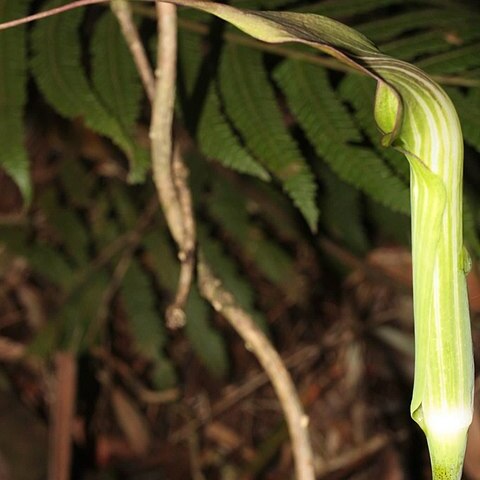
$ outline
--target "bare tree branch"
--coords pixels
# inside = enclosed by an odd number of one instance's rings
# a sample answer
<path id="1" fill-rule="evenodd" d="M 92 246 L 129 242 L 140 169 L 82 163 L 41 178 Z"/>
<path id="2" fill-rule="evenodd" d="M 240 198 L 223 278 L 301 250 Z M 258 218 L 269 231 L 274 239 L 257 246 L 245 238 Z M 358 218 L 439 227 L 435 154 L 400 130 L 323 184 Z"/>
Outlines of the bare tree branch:
<path id="1" fill-rule="evenodd" d="M 54 391 L 50 412 L 50 435 L 49 458 L 49 465 L 48 480 L 67 480 L 70 478 L 72 434 L 76 400 L 77 380 L 77 366 L 74 354 L 69 352 L 57 352 L 55 359 L 55 365 L 56 371 Z"/>
<path id="2" fill-rule="evenodd" d="M 172 126 L 175 89 L 176 47 L 177 24 L 175 6 L 159 2 L 157 8 L 159 34 L 156 79 L 156 92 L 153 108 L 150 135 L 152 146 L 152 156 L 155 185 L 171 232 L 179 248 L 182 267 L 176 301 L 186 299 L 185 291 L 187 295 L 193 271 L 192 265 L 195 240 L 194 221 L 189 189 L 186 180 L 186 169 L 177 150 L 172 161 Z M 286 418 L 290 433 L 295 460 L 297 480 L 314 480 L 313 457 L 308 432 L 308 418 L 304 413 L 293 383 L 279 355 L 248 314 L 237 305 L 232 295 L 224 289 L 204 260 L 200 259 L 198 265 L 199 283 L 201 292 L 217 311 L 221 312 L 243 338 L 247 346 L 256 356 L 268 375 L 275 389 Z"/>
<path id="3" fill-rule="evenodd" d="M 297 480 L 315 480 L 312 451 L 308 431 L 308 418 L 304 412 L 294 385 L 288 372 L 282 360 L 267 338 L 251 318 L 236 302 L 232 294 L 225 289 L 200 254 L 198 266 L 198 278 L 201 294 L 211 303 L 214 308 L 226 318 L 245 342 L 246 348 L 254 353 L 268 376 L 276 392 L 286 419 L 292 443 L 292 447 L 295 459 L 296 476 Z"/>
<path id="4" fill-rule="evenodd" d="M 137 29 L 133 21 L 131 7 L 128 1 L 124 0 L 111 0 L 111 8 L 116 16 L 122 31 L 125 40 L 129 48 L 148 97 L 150 103 L 153 103 L 155 91 L 155 79 L 147 56 L 142 42 Z"/>

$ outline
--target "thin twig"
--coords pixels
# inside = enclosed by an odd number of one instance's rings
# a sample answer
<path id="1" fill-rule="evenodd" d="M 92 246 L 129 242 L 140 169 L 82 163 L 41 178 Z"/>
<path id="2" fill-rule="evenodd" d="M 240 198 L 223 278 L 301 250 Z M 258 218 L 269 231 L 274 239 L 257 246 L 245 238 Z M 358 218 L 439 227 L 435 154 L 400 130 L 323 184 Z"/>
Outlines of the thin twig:
<path id="1" fill-rule="evenodd" d="M 179 395 L 179 391 L 175 388 L 159 391 L 153 390 L 147 387 L 141 382 L 137 378 L 131 370 L 130 366 L 118 358 L 109 353 L 107 350 L 102 347 L 93 347 L 91 350 L 91 354 L 96 358 L 104 362 L 107 367 L 112 370 L 121 377 L 125 383 L 141 402 L 151 405 L 156 405 L 168 403 L 178 400 Z"/>
<path id="2" fill-rule="evenodd" d="M 284 413 L 290 435 L 295 462 L 296 476 L 297 480 L 314 480 L 313 456 L 308 431 L 308 418 L 305 414 L 290 376 L 282 360 L 267 338 L 247 313 L 237 305 L 233 296 L 222 285 L 220 281 L 213 273 L 200 254 L 199 256 L 198 269 L 198 277 L 200 292 L 212 305 L 214 309 L 225 317 L 245 342 L 246 348 L 252 351 L 255 355 L 267 374 L 275 390 Z"/>
<path id="3" fill-rule="evenodd" d="M 14 27 L 31 22 L 49 17 L 54 15 L 66 12 L 73 9 L 90 5 L 97 4 L 106 3 L 111 0 L 78 0 L 71 3 L 34 14 L 17 19 L 2 23 L 0 23 L 0 30 L 2 30 Z"/>
<path id="4" fill-rule="evenodd" d="M 171 163 L 172 159 L 172 130 L 175 94 L 177 45 L 176 36 L 176 9 L 175 5 L 158 2 L 157 6 L 158 20 L 158 41 L 155 96 L 153 107 L 150 135 L 152 151 L 152 164 L 154 181 L 157 188 L 157 192 L 171 233 L 178 245 L 183 243 L 183 230 L 182 213 L 180 204 L 172 177 Z"/>
<path id="5" fill-rule="evenodd" d="M 75 408 L 77 369 L 76 360 L 73 354 L 69 352 L 57 352 L 55 359 L 56 376 L 53 399 L 51 407 L 50 434 L 49 465 L 48 480 L 67 480 L 70 478 L 72 433 Z"/>
<path id="6" fill-rule="evenodd" d="M 84 268 L 76 274 L 69 291 L 71 293 L 75 290 L 92 275 L 107 264 L 118 254 L 124 250 L 138 245 L 142 240 L 142 235 L 150 225 L 154 216 L 158 209 L 158 202 L 156 197 L 153 197 L 147 204 L 146 208 L 142 213 L 133 229 L 130 230 L 116 239 L 101 250 L 97 256 Z"/>
<path id="7" fill-rule="evenodd" d="M 382 450 L 395 441 L 404 441 L 407 436 L 407 432 L 401 430 L 392 435 L 381 433 L 374 436 L 365 442 L 362 442 L 359 446 L 344 453 L 328 461 L 318 469 L 317 476 L 317 480 L 331 478 L 333 475 L 341 473 L 345 475 L 353 471 L 357 471 L 360 464 L 367 461 Z"/>
<path id="8" fill-rule="evenodd" d="M 130 50 L 138 72 L 141 79 L 150 102 L 153 103 L 155 91 L 155 81 L 153 73 L 141 39 L 132 17 L 132 11 L 129 2 L 125 0 L 111 0 L 111 8 L 116 16 L 122 31 L 125 40 Z"/>
<path id="9" fill-rule="evenodd" d="M 179 328 L 185 324 L 185 314 L 184 312 L 194 275 L 195 265 L 195 256 L 196 234 L 193 211 L 193 206 L 190 192 L 187 181 L 188 175 L 188 171 L 181 156 L 178 145 L 174 150 L 172 166 L 172 176 L 182 214 L 183 232 L 183 238 L 178 255 L 181 265 L 176 295 L 174 301 L 169 307 L 167 311 L 167 325 L 171 328 Z"/>
<path id="10" fill-rule="evenodd" d="M 264 52 L 309 63 L 345 73 L 351 73 L 365 75 L 361 71 L 352 68 L 335 59 L 329 58 L 315 52 L 310 53 L 299 49 L 295 46 L 291 47 L 282 45 L 265 43 L 254 39 L 245 35 L 234 32 L 227 31 L 222 35 L 226 41 L 233 44 L 246 46 Z M 441 84 L 447 85 L 471 87 L 480 87 L 480 79 L 463 77 L 458 75 L 431 75 L 432 78 Z M 203 35 L 208 35 L 210 28 L 206 23 L 181 18 L 178 23 L 180 28 Z M 149 18 L 154 18 L 155 13 L 153 8 L 140 5 L 135 5 L 131 8 L 137 13 Z"/>
<path id="11" fill-rule="evenodd" d="M 14 341 L 8 338 L 1 336 L 0 339 L 0 362 L 16 362 L 20 360 L 25 356 L 26 352 L 26 347 L 22 344 Z"/>
<path id="12" fill-rule="evenodd" d="M 167 325 L 171 328 L 177 328 L 184 325 L 185 321 L 184 310 L 193 277 L 194 264 L 195 232 L 191 199 L 187 183 L 188 172 L 181 158 L 180 151 L 176 148 L 172 159 L 172 132 L 176 75 L 177 35 L 176 8 L 173 4 L 157 3 L 158 23 L 158 46 L 156 79 L 156 91 L 153 108 L 150 135 L 152 146 L 152 160 L 154 181 L 157 188 L 158 195 L 171 233 L 178 246 L 181 265 L 180 277 L 175 300 L 167 310 Z"/>
<path id="13" fill-rule="evenodd" d="M 229 386 L 226 390 L 225 395 L 212 406 L 209 416 L 197 416 L 188 423 L 172 433 L 171 439 L 174 443 L 184 439 L 189 435 L 191 430 L 200 428 L 208 421 L 222 414 L 263 386 L 268 383 L 269 379 L 264 370 L 262 370 L 237 387 L 232 388 Z M 287 368 L 296 368 L 301 367 L 306 370 L 319 356 L 321 351 L 318 346 L 309 345 L 297 351 L 282 361 Z"/>
<path id="14" fill-rule="evenodd" d="M 171 143 L 174 98 L 175 92 L 176 42 L 176 13 L 175 6 L 159 2 L 157 8 L 159 35 L 159 42 L 156 77 L 156 92 L 153 109 L 150 136 L 152 144 L 152 155 L 154 180 L 171 233 L 182 251 L 189 222 L 193 225 L 193 213 L 181 198 L 182 193 L 189 192 L 186 182 L 182 185 L 175 182 L 171 159 L 172 151 Z M 308 432 L 308 417 L 304 414 L 294 385 L 281 359 L 265 336 L 246 313 L 237 306 L 231 294 L 223 290 L 220 283 L 214 276 L 206 263 L 202 259 L 198 265 L 199 281 L 201 292 L 210 302 L 215 309 L 225 315 L 255 354 L 267 373 L 275 389 L 285 414 L 290 433 L 295 460 L 297 480 L 314 480 L 313 459 Z M 184 215 L 190 217 L 185 220 Z"/>

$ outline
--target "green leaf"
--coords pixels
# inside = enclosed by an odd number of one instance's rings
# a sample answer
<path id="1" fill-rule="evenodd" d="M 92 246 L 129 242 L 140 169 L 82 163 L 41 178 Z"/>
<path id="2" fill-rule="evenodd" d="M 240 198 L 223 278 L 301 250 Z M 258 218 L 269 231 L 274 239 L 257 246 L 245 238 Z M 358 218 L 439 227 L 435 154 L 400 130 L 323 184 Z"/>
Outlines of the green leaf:
<path id="1" fill-rule="evenodd" d="M 88 251 L 90 241 L 86 226 L 81 220 L 78 214 L 70 207 L 61 205 L 56 195 L 56 192 L 51 189 L 43 194 L 40 200 L 40 204 L 49 224 L 53 229 L 58 239 L 70 257 L 75 263 L 77 267 L 85 265 L 89 257 Z"/>
<path id="2" fill-rule="evenodd" d="M 200 224 L 198 227 L 198 233 L 199 243 L 208 262 L 214 269 L 220 279 L 228 290 L 235 293 L 236 300 L 241 307 L 250 313 L 260 327 L 266 332 L 268 329 L 266 319 L 262 312 L 257 309 L 255 305 L 256 301 L 255 292 L 251 285 L 241 274 L 236 264 L 228 254 L 223 249 L 220 243 L 210 236 L 204 225 Z"/>
<path id="3" fill-rule="evenodd" d="M 193 349 L 212 375 L 218 378 L 223 378 L 227 375 L 229 368 L 229 360 L 225 341 L 220 332 L 211 327 L 209 320 L 211 313 L 209 306 L 201 297 L 196 286 L 192 287 L 186 309 L 187 320 L 185 330 Z"/>
<path id="4" fill-rule="evenodd" d="M 409 183 L 410 176 L 409 165 L 405 160 L 404 156 L 395 150 L 386 148 L 381 144 L 381 140 L 378 133 L 378 128 L 372 114 L 372 108 L 375 98 L 375 86 L 372 81 L 366 77 L 351 74 L 344 77 L 337 91 L 341 97 L 352 105 L 357 123 L 366 134 L 373 146 L 373 150 L 380 156 L 400 180 L 402 185 L 400 188 L 406 191 L 406 187 Z M 393 208 L 393 210 L 408 214 L 410 209 L 400 208 Z M 379 176 L 382 177 L 389 174 L 385 172 Z"/>
<path id="5" fill-rule="evenodd" d="M 270 179 L 269 173 L 259 163 L 242 145 L 240 140 L 231 127 L 228 120 L 224 115 L 221 109 L 221 105 L 216 86 L 212 85 L 207 93 L 203 110 L 199 122 L 197 135 L 200 148 L 205 155 L 218 161 L 226 167 L 240 172 L 254 176 L 266 181 Z"/>
<path id="6" fill-rule="evenodd" d="M 275 73 L 275 77 L 287 97 L 287 103 L 318 154 L 341 179 L 363 191 L 374 199 L 396 211 L 409 213 L 408 189 L 405 184 L 395 176 L 379 157 L 369 149 L 351 145 L 351 142 L 358 142 L 361 138 L 346 109 L 342 104 L 329 84 L 325 71 L 315 66 L 290 60 L 283 63 Z"/>
<path id="7" fill-rule="evenodd" d="M 26 203 L 30 203 L 32 196 L 32 188 L 29 169 L 29 164 L 24 142 L 23 112 L 27 95 L 26 26 L 21 26 L 6 30 L 0 31 L 0 166 L 8 173 L 18 186 Z M 27 14 L 30 0 L 0 0 L 0 21 L 6 21 L 21 17 Z"/>
<path id="8" fill-rule="evenodd" d="M 136 122 L 140 113 L 141 103 L 143 96 L 142 85 L 130 52 L 125 42 L 117 21 L 112 13 L 107 10 L 96 23 L 90 47 L 92 60 L 92 81 L 95 92 L 101 100 L 104 105 L 130 135 L 133 134 Z"/>
<path id="9" fill-rule="evenodd" d="M 366 229 L 362 218 L 361 203 L 359 200 L 359 192 L 342 181 L 327 168 L 324 165 L 320 172 L 320 175 L 323 181 L 325 191 L 322 197 L 322 221 L 333 238 L 338 240 L 352 251 L 358 254 L 365 254 L 368 248 L 368 241 L 366 233 Z"/>
<path id="10" fill-rule="evenodd" d="M 163 351 L 168 341 L 163 321 L 163 317 L 159 311 L 152 283 L 138 262 L 134 260 L 130 265 L 121 285 L 121 293 L 124 305 L 129 318 L 133 336 L 140 352 L 150 358 L 154 363 L 153 378 L 155 386 L 162 389 L 173 387 L 176 383 L 176 376 L 173 364 Z"/>
<path id="11" fill-rule="evenodd" d="M 480 66 L 480 57 L 479 53 L 480 49 L 480 43 L 476 43 L 459 48 L 424 59 L 417 62 L 418 66 L 431 74 L 448 74 L 459 73 L 472 68 Z"/>
<path id="12" fill-rule="evenodd" d="M 295 275 L 292 258 L 275 240 L 268 237 L 264 231 L 255 224 L 249 213 L 246 200 L 242 192 L 235 189 L 231 183 L 224 179 L 220 180 L 214 179 L 211 186 L 211 194 L 208 205 L 209 212 L 219 228 L 226 232 L 230 239 L 243 250 L 248 257 L 252 259 L 255 265 L 267 279 L 283 289 L 288 293 L 292 292 L 292 280 Z"/>
<path id="13" fill-rule="evenodd" d="M 185 330 L 194 351 L 213 376 L 222 377 L 227 373 L 229 366 L 226 343 L 222 335 L 211 326 L 210 322 L 211 310 L 208 305 L 200 296 L 196 286 L 192 285 L 186 308 L 186 323 Z M 175 253 L 173 247 L 168 241 L 165 233 L 158 230 L 147 235 L 144 240 L 146 250 L 156 276 L 161 286 L 169 292 L 172 298 L 176 290 L 179 272 L 179 266 L 175 259 Z"/>
<path id="14" fill-rule="evenodd" d="M 205 62 L 208 62 L 209 58 L 203 58 L 201 36 L 190 32 L 182 32 L 179 38 L 179 75 L 183 86 L 179 88 L 183 115 L 187 125 L 192 122 L 193 112 L 200 108 L 198 123 L 194 127 L 200 150 L 206 156 L 217 161 L 226 167 L 265 180 L 270 180 L 270 175 L 259 163 L 242 145 L 240 139 L 223 113 L 217 87 L 212 79 L 205 92 L 201 92 L 203 97 L 196 99 L 198 82 L 205 83 L 204 74 Z"/>
<path id="15" fill-rule="evenodd" d="M 148 165 L 148 153 L 138 147 L 130 132 L 126 131 L 121 119 L 109 110 L 108 105 L 104 103 L 92 89 L 86 76 L 81 61 L 81 48 L 78 32 L 85 9 L 77 9 L 58 15 L 52 16 L 36 24 L 32 34 L 32 44 L 33 56 L 31 64 L 35 80 L 46 100 L 62 115 L 69 118 L 83 117 L 86 125 L 99 133 L 108 137 L 126 153 L 130 163 L 130 170 L 129 179 L 133 182 L 138 182 L 144 179 Z M 64 4 L 63 0 L 53 0 L 46 3 L 45 8 L 51 8 Z"/>
<path id="16" fill-rule="evenodd" d="M 312 230 L 315 230 L 319 212 L 315 202 L 316 186 L 311 170 L 285 126 L 284 120 L 276 102 L 272 87 L 269 82 L 262 64 L 262 59 L 260 54 L 244 47 L 229 45 L 224 47 L 220 67 L 220 92 L 225 105 L 225 111 L 241 135 L 247 147 L 252 153 L 281 183 L 284 189 L 304 216 Z"/>

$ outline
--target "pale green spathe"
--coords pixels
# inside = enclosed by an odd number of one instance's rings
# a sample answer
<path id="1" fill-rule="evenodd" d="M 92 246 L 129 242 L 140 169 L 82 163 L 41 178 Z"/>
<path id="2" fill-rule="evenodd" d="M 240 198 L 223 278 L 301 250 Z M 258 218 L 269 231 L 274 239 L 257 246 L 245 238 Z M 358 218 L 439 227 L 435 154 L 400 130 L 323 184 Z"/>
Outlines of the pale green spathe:
<path id="1" fill-rule="evenodd" d="M 402 150 L 410 163 L 411 179 L 412 241 L 416 362 L 411 414 L 426 434 L 430 452 L 435 480 L 458 480 L 461 476 L 468 427 L 471 423 L 473 407 L 473 356 L 465 275 L 469 257 L 463 247 L 462 230 L 462 195 L 463 139 L 457 114 L 450 100 L 443 90 L 421 70 L 409 64 L 384 55 L 366 37 L 336 21 L 318 15 L 287 12 L 263 12 L 243 10 L 213 2 L 189 0 L 168 0 L 174 3 L 200 9 L 224 19 L 255 38 L 269 43 L 297 42 L 309 45 L 331 55 L 376 79 L 378 85 L 375 106 L 375 118 L 383 135 L 382 144 Z"/>

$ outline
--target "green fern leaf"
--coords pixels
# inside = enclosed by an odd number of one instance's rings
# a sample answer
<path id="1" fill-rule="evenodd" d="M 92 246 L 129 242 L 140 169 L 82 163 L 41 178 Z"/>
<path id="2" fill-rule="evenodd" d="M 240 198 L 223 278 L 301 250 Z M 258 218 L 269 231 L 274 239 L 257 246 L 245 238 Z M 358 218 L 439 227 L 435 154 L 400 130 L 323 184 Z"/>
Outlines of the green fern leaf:
<path id="1" fill-rule="evenodd" d="M 223 378 L 227 375 L 229 368 L 229 360 L 225 340 L 219 332 L 212 328 L 209 322 L 209 318 L 211 311 L 207 303 L 201 298 L 196 286 L 192 287 L 186 309 L 187 320 L 185 330 L 193 349 L 196 353 L 202 362 L 215 378 Z"/>
<path id="2" fill-rule="evenodd" d="M 138 262 L 132 261 L 122 283 L 121 292 L 123 300 L 130 322 L 132 330 L 136 343 L 141 352 L 153 360 L 157 367 L 156 383 L 165 388 L 175 384 L 174 368 L 163 352 L 167 342 L 167 337 L 163 324 L 163 320 L 156 307 L 156 297 L 151 283 Z M 157 374 L 161 372 L 166 375 L 163 379 Z"/>
<path id="3" fill-rule="evenodd" d="M 467 95 L 464 95 L 460 90 L 453 88 L 446 88 L 447 92 L 454 103 L 459 115 L 462 126 L 463 134 L 466 142 L 480 152 L 480 130 L 479 126 L 480 114 L 480 95 L 478 95 L 478 90 L 474 89 Z"/>
<path id="4" fill-rule="evenodd" d="M 209 235 L 205 226 L 199 223 L 198 228 L 198 233 L 199 243 L 206 258 L 221 280 L 229 291 L 235 292 L 235 297 L 239 305 L 251 314 L 261 328 L 265 331 L 267 330 L 267 323 L 263 313 L 258 310 L 255 306 L 255 292 L 250 284 L 239 272 L 236 264 L 223 250 L 221 245 L 213 238 Z"/>
<path id="5" fill-rule="evenodd" d="M 278 243 L 266 236 L 265 232 L 254 224 L 248 211 L 245 196 L 225 179 L 220 180 L 214 179 L 211 187 L 211 194 L 208 205 L 209 213 L 216 223 L 237 245 L 241 247 L 248 257 L 252 259 L 255 265 L 267 279 L 288 292 L 292 292 L 292 280 L 295 276 L 292 259 Z"/>
<path id="6" fill-rule="evenodd" d="M 401 37 L 380 45 L 381 51 L 388 55 L 407 61 L 412 61 L 420 56 L 438 53 L 452 48 L 452 44 L 448 43 L 444 33 L 437 31 L 427 31 L 418 33 L 405 37 Z"/>
<path id="7" fill-rule="evenodd" d="M 364 147 L 352 146 L 347 142 L 358 140 L 359 136 L 345 108 L 336 96 L 328 82 L 325 72 L 317 67 L 294 61 L 286 61 L 275 71 L 275 77 L 286 96 L 290 110 L 294 113 L 309 140 L 318 153 L 341 179 L 363 191 L 374 199 L 394 210 L 405 213 L 409 213 L 409 194 L 407 186 L 389 170 L 382 160 L 372 151 Z M 342 128 L 343 123 L 347 128 Z"/>
<path id="8" fill-rule="evenodd" d="M 48 221 L 49 226 L 52 228 L 66 252 L 78 268 L 86 264 L 89 257 L 88 251 L 90 241 L 86 226 L 80 219 L 77 213 L 70 207 L 61 205 L 54 190 L 50 189 L 43 194 L 40 200 L 41 207 Z"/>
<path id="9" fill-rule="evenodd" d="M 54 247 L 36 241 L 35 244 L 28 246 L 25 255 L 32 269 L 45 278 L 54 284 L 59 285 L 66 289 L 71 285 L 74 275 L 74 269 L 65 257 Z"/>
<path id="10" fill-rule="evenodd" d="M 206 156 L 216 160 L 226 167 L 265 180 L 271 179 L 268 172 L 256 161 L 242 145 L 222 111 L 216 86 L 212 83 L 205 94 L 198 124 L 195 132 L 201 152 Z M 188 32 L 182 32 L 179 38 L 179 48 L 180 56 L 179 60 L 181 76 L 184 87 L 184 95 L 188 97 L 185 101 L 185 112 L 183 112 L 186 117 L 191 114 L 190 103 L 197 82 L 204 80 L 198 78 L 202 64 L 201 36 Z"/>
<path id="11" fill-rule="evenodd" d="M 206 367 L 214 376 L 221 377 L 225 375 L 229 368 L 229 364 L 226 344 L 224 338 L 210 325 L 209 318 L 211 310 L 206 303 L 200 296 L 195 285 L 192 286 L 186 308 L 186 314 L 187 320 L 185 330 L 194 351 Z M 175 259 L 175 253 L 173 248 L 162 231 L 158 230 L 147 235 L 144 239 L 144 244 L 148 259 L 151 263 L 156 276 L 161 286 L 171 294 L 176 291 L 179 272 L 179 267 Z"/>
<path id="12" fill-rule="evenodd" d="M 217 89 L 213 84 L 208 91 L 198 127 L 197 136 L 201 151 L 207 156 L 217 160 L 226 167 L 237 171 L 257 177 L 265 181 L 269 180 L 270 176 L 266 169 L 259 164 L 240 143 L 239 139 L 235 134 L 221 110 L 221 105 Z"/>
<path id="13" fill-rule="evenodd" d="M 467 12 L 463 9 L 448 7 L 442 7 L 440 8 L 427 8 L 415 9 L 382 19 L 376 19 L 372 21 L 355 26 L 355 29 L 359 31 L 375 42 L 384 42 L 411 31 L 419 29 L 438 28 L 444 27 L 450 30 L 454 30 L 458 29 L 463 32 L 462 26 L 471 25 L 476 21 L 478 26 L 479 15 L 472 12 Z"/>
<path id="14" fill-rule="evenodd" d="M 93 242 L 98 251 L 104 248 L 116 239 L 122 232 L 117 222 L 112 218 L 111 211 L 111 202 L 106 192 L 102 191 L 95 196 L 94 208 L 91 209 L 89 213 L 89 221 Z"/>
<path id="15" fill-rule="evenodd" d="M 370 199 L 367 199 L 366 210 L 369 220 L 384 241 L 388 242 L 392 242 L 405 245 L 411 245 L 411 236 L 410 232 L 411 220 L 409 216 L 395 212 L 381 204 Z"/>
<path id="16" fill-rule="evenodd" d="M 474 43 L 474 44 L 455 49 L 447 52 L 439 54 L 417 62 L 418 66 L 431 74 L 450 74 L 463 72 L 463 71 L 480 66 L 480 43 Z"/>
<path id="17" fill-rule="evenodd" d="M 141 102 L 143 97 L 142 85 L 130 52 L 125 42 L 117 21 L 112 13 L 107 10 L 96 23 L 91 45 L 92 67 L 92 81 L 95 91 L 105 106 L 118 120 L 127 132 L 133 134 L 135 123 L 140 113 Z"/>
<path id="18" fill-rule="evenodd" d="M 130 162 L 130 172 L 129 179 L 133 182 L 143 180 L 148 166 L 148 157 L 147 152 L 138 148 L 131 136 L 124 128 L 120 120 L 110 112 L 91 88 L 81 64 L 81 47 L 78 35 L 78 29 L 82 20 L 84 9 L 77 9 L 63 14 L 50 17 L 35 25 L 32 36 L 32 46 L 33 52 L 32 69 L 36 82 L 46 99 L 61 115 L 71 118 L 83 117 L 86 125 L 99 133 L 108 137 L 125 152 Z M 51 8 L 66 3 L 61 0 L 54 0 L 46 3 L 45 8 Z"/>
<path id="19" fill-rule="evenodd" d="M 354 107 L 355 115 L 358 124 L 367 135 L 375 151 L 382 157 L 405 184 L 408 184 L 410 176 L 409 167 L 401 154 L 393 149 L 387 149 L 381 145 L 377 126 L 372 115 L 371 106 L 374 102 L 375 86 L 368 78 L 355 75 L 347 75 L 341 82 L 337 91 L 342 98 L 348 102 Z"/>
<path id="20" fill-rule="evenodd" d="M 475 212 L 479 211 L 478 201 L 472 193 L 465 191 L 463 201 L 463 222 L 465 242 L 468 251 L 478 260 L 480 257 L 480 244 L 479 235 L 477 227 L 478 226 L 475 217 Z"/>
<path id="21" fill-rule="evenodd" d="M 253 155 L 281 182 L 284 189 L 302 213 L 311 228 L 315 229 L 319 213 L 315 201 L 317 187 L 311 170 L 285 126 L 282 115 L 276 102 L 274 92 L 268 80 L 260 53 L 241 46 L 226 45 L 223 52 L 220 67 L 220 89 L 226 112 L 242 136 L 244 142 Z"/>
<path id="22" fill-rule="evenodd" d="M 322 222 L 332 237 L 340 242 L 354 252 L 358 254 L 364 254 L 368 249 L 369 243 L 367 238 L 365 225 L 363 223 L 361 208 L 360 196 L 358 191 L 342 181 L 325 166 L 321 166 L 320 173 L 323 183 L 325 189 L 321 204 L 322 208 Z"/>
<path id="23" fill-rule="evenodd" d="M 93 187 L 95 179 L 93 175 L 89 175 L 87 169 L 82 163 L 80 159 L 72 155 L 67 157 L 61 164 L 60 176 L 63 192 L 72 206 L 87 209 L 94 201 Z"/>
<path id="24" fill-rule="evenodd" d="M 11 177 L 17 184 L 26 203 L 30 202 L 32 195 L 32 189 L 29 170 L 29 164 L 24 144 L 23 111 L 26 101 L 27 66 L 26 57 L 26 27 L 22 26 L 0 32 L 0 165 Z M 0 0 L 0 21 L 6 21 L 21 17 L 27 14 L 30 0 Z"/>
<path id="25" fill-rule="evenodd" d="M 312 13 L 318 14 L 338 19 L 350 18 L 354 16 L 372 12 L 378 9 L 404 3 L 404 0 L 325 0 L 312 5 L 311 3 L 294 10 L 299 12 Z"/>
<path id="26" fill-rule="evenodd" d="M 109 284 L 109 276 L 105 270 L 101 270 L 89 278 L 89 281 L 83 284 L 77 289 L 70 294 L 66 302 L 57 314 L 57 318 L 60 323 L 59 328 L 60 338 L 58 347 L 76 352 L 83 352 L 91 347 L 98 340 L 97 335 L 92 335 L 91 332 L 105 333 L 97 330 L 97 323 L 99 312 L 99 306 L 103 300 L 103 295 Z"/>

